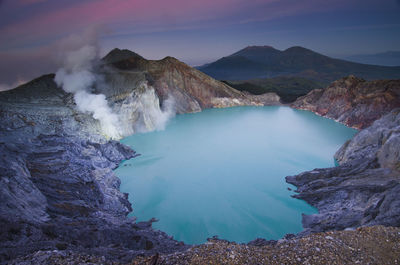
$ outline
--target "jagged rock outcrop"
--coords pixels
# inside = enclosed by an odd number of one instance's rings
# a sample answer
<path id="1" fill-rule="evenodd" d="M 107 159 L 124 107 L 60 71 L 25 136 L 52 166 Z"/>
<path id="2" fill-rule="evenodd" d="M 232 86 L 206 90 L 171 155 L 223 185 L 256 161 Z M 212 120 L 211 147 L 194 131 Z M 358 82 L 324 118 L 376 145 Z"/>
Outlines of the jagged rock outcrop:
<path id="1" fill-rule="evenodd" d="M 386 80 L 368 81 L 352 76 L 348 76 L 332 83 L 328 88 L 313 90 L 306 95 L 297 99 L 290 107 L 299 109 L 310 110 L 322 116 L 336 120 L 347 125 L 358 129 L 362 129 L 370 126 L 373 122 L 381 117 L 395 108 L 400 107 L 400 80 Z"/>
<path id="2" fill-rule="evenodd" d="M 340 165 L 334 168 L 317 169 L 294 176 L 285 177 L 288 182 L 298 187 L 295 197 L 304 200 L 318 209 L 318 214 L 303 217 L 304 233 L 343 229 L 380 224 L 388 226 L 400 226 L 400 199 L 398 195 L 400 191 L 400 132 L 400 109 L 396 109 L 375 122 L 369 127 L 361 131 L 352 139 L 343 145 L 335 155 Z"/>
<path id="3" fill-rule="evenodd" d="M 263 242 L 267 244 L 252 245 L 240 244 L 212 238 L 205 244 L 194 246 L 186 251 L 169 254 L 154 255 L 147 257 L 139 256 L 129 264 L 135 265 L 160 264 L 170 265 L 175 264 L 217 264 L 226 265 L 263 264 L 274 265 L 293 264 L 396 264 L 400 253 L 400 228 L 376 226 L 360 228 L 352 231 L 339 231 L 314 234 L 300 238 L 283 239 L 273 242 Z M 55 264 L 59 265 L 80 264 L 108 264 L 116 265 L 120 263 L 110 263 L 103 257 L 67 251 L 58 250 L 56 251 L 42 251 L 17 259 L 14 264 Z"/>
<path id="4" fill-rule="evenodd" d="M 396 109 L 400 104 L 400 80 L 390 80 L 366 81 L 350 75 L 333 83 L 325 89 L 317 89 L 298 99 L 291 106 L 295 108 L 309 110 L 326 117 L 334 119 L 349 126 L 363 129 L 336 152 L 335 157 L 339 164 L 337 168 L 317 169 L 294 176 L 285 177 L 288 182 L 298 187 L 296 197 L 304 200 L 318 209 L 318 214 L 303 217 L 304 233 L 347 229 L 361 226 L 381 224 L 389 226 L 400 226 L 400 199 L 397 195 L 400 191 L 400 109 Z"/>
<path id="5" fill-rule="evenodd" d="M 272 93 L 268 96 L 253 96 L 245 94 L 236 90 L 222 82 L 216 80 L 172 57 L 167 57 L 161 60 L 147 60 L 139 56 L 125 52 L 126 56 L 120 56 L 121 50 L 115 49 L 103 59 L 106 65 L 119 73 L 121 79 L 131 78 L 132 75 L 142 74 L 140 77 L 156 90 L 157 95 L 162 102 L 171 97 L 174 99 L 177 113 L 197 112 L 205 108 L 234 106 L 247 105 L 280 105 L 279 98 L 276 94 Z"/>
<path id="6" fill-rule="evenodd" d="M 400 171 L 400 109 L 395 109 L 389 114 L 374 122 L 373 125 L 359 132 L 354 138 L 347 142 L 339 149 L 335 155 L 335 159 L 341 164 L 353 164 L 359 161 L 376 161 L 381 168 L 389 168 L 396 171 Z"/>
<path id="7" fill-rule="evenodd" d="M 135 223 L 135 219 L 127 219 L 126 215 L 132 210 L 127 195 L 119 191 L 120 180 L 112 172 L 122 160 L 128 159 L 136 155 L 134 151 L 116 141 L 109 141 L 102 136 L 97 121 L 89 114 L 79 112 L 75 109 L 71 96 L 55 86 L 52 74 L 33 81 L 25 86 L 0 94 L 0 239 L 0 263 L 39 250 L 65 249 L 89 254 L 102 255 L 111 260 L 129 260 L 138 254 L 175 251 L 186 247 L 160 231 L 154 231 L 151 227 L 151 223 Z"/>
<path id="8" fill-rule="evenodd" d="M 132 210 L 126 194 L 122 194 L 119 190 L 120 181 L 112 171 L 122 159 L 128 159 L 135 155 L 134 151 L 114 141 L 100 143 L 73 136 L 40 135 L 34 139 L 22 138 L 12 143 L 1 141 L 0 177 L 0 263 L 22 255 L 40 250 L 68 250 L 82 253 L 105 256 L 109 260 L 118 260 L 127 262 L 138 254 L 175 251 L 186 248 L 161 231 L 153 231 L 150 223 L 135 223 L 135 219 L 129 219 L 125 216 Z"/>

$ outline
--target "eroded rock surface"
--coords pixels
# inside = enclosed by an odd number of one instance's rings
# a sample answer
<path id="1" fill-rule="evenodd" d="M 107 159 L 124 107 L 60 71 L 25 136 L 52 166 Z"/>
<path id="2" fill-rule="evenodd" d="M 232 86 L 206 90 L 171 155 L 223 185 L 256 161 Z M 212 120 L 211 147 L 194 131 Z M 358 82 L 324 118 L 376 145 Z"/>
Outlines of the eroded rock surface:
<path id="1" fill-rule="evenodd" d="M 174 98 L 177 113 L 197 112 L 204 108 L 221 107 L 248 105 L 280 105 L 279 98 L 276 94 L 265 96 L 257 96 L 245 94 L 236 90 L 222 82 L 218 81 L 172 57 L 167 57 L 161 60 L 147 60 L 139 56 L 127 53 L 126 56 L 120 56 L 121 50 L 115 49 L 108 54 L 103 60 L 110 66 L 126 78 L 133 74 L 141 73 L 150 86 L 154 87 L 158 96 L 162 102 L 170 97 Z"/>
<path id="2" fill-rule="evenodd" d="M 335 157 L 341 165 L 335 168 L 317 169 L 294 176 L 285 177 L 288 182 L 298 187 L 295 197 L 304 200 L 318 209 L 319 213 L 308 216 L 303 216 L 304 233 L 353 228 L 361 226 L 381 224 L 388 226 L 400 226 L 400 199 L 398 195 L 400 191 L 399 149 L 400 129 L 400 109 L 396 109 L 375 122 L 369 127 L 361 131 L 352 139 L 343 145 L 335 155 Z"/>
<path id="3" fill-rule="evenodd" d="M 398 195 L 400 188 L 400 109 L 396 109 L 400 104 L 400 80 L 384 80 L 367 82 L 352 75 L 332 83 L 328 88 L 313 90 L 307 95 L 298 99 L 292 106 L 296 108 L 310 110 L 320 115 L 331 118 L 350 126 L 363 129 L 336 152 L 335 158 L 341 166 L 334 168 L 318 169 L 286 178 L 287 182 L 294 184 L 298 187 L 296 197 L 306 201 L 318 209 L 318 214 L 303 217 L 304 234 L 321 231 L 346 229 L 360 226 L 381 224 L 389 226 L 400 226 L 400 199 Z"/>
<path id="4" fill-rule="evenodd" d="M 375 121 L 395 108 L 400 107 L 400 80 L 386 80 L 368 81 L 352 76 L 348 76 L 332 83 L 328 88 L 313 90 L 306 95 L 297 99 L 291 106 L 298 109 L 310 110 L 322 116 L 336 120 L 347 125 L 358 129 L 362 129 L 368 127 Z"/>
<path id="5" fill-rule="evenodd" d="M 130 158 L 136 154 L 130 149 L 114 141 L 101 143 L 72 136 L 40 135 L 32 139 L 26 138 L 14 143 L 0 142 L 1 155 L 0 160 L 1 181 L 0 190 L 1 197 L 0 210 L 0 262 L 4 261 L 39 250 L 67 250 L 90 254 L 105 256 L 109 260 L 128 260 L 139 254 L 171 251 L 186 248 L 162 232 L 152 230 L 151 224 L 137 224 L 134 219 L 125 218 L 132 209 L 127 196 L 119 191 L 120 180 L 114 175 L 113 170 L 121 160 Z"/>

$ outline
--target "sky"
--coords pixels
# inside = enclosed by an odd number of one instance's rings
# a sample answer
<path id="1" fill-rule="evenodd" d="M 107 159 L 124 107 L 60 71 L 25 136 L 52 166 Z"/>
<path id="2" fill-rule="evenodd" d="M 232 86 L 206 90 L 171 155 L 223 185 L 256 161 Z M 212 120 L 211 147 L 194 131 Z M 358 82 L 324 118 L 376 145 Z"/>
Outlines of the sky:
<path id="1" fill-rule="evenodd" d="M 294 46 L 302 46 L 329 56 L 337 57 L 400 50 L 400 0 L 0 0 L 0 85 L 0 89 L 16 85 L 30 80 L 35 77 L 56 71 L 60 64 L 59 59 L 62 53 L 86 42 L 95 43 L 100 47 L 100 55 L 104 55 L 113 48 L 126 48 L 136 52 L 149 59 L 160 59 L 166 56 L 173 56 L 190 65 L 201 65 L 231 54 L 249 45 L 270 45 L 281 50 Z"/>

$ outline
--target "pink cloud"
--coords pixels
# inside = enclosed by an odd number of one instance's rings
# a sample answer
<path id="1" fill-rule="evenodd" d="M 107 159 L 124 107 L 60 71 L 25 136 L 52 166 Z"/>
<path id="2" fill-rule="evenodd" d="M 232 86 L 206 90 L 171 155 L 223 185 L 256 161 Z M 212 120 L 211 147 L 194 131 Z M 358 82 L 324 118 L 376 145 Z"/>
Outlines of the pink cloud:
<path id="1" fill-rule="evenodd" d="M 24 5 L 28 5 L 40 3 L 48 1 L 49 0 L 21 0 L 17 1 L 19 3 L 17 4 Z"/>
<path id="2" fill-rule="evenodd" d="M 184 25 L 188 22 L 203 21 L 220 18 L 220 17 L 233 12 L 239 10 L 246 5 L 252 5 L 262 2 L 274 2 L 277 0 L 256 0 L 250 4 L 244 0 L 207 0 L 199 1 L 177 0 L 99 0 L 97 1 L 83 1 L 61 9 L 46 13 L 45 11 L 23 20 L 0 29 L 1 36 L 13 39 L 24 39 L 28 41 L 62 33 L 69 33 L 90 25 L 101 24 L 128 24 L 132 27 L 137 27 L 145 24 L 149 26 L 153 25 L 158 27 L 170 24 L 175 25 L 179 24 Z M 45 1 L 47 0 L 22 0 L 22 3 L 36 3 Z"/>
<path id="3" fill-rule="evenodd" d="M 51 9 L 43 5 L 43 10 L 34 10 L 38 13 L 25 16 L 22 20 L 0 27 L 0 50 L 11 49 L 15 47 L 28 47 L 29 45 L 48 42 L 94 25 L 104 25 L 109 29 L 117 34 L 130 34 L 147 32 L 164 31 L 179 29 L 186 29 L 186 30 L 217 26 L 256 22 L 303 13 L 332 8 L 348 1 L 342 0 L 327 0 L 323 1 L 317 0 L 240 0 L 156 0 L 83 0 L 79 1 L 72 1 L 65 7 L 56 5 L 52 2 Z M 50 0 L 20 0 L 20 3 L 35 3 L 44 2 Z"/>

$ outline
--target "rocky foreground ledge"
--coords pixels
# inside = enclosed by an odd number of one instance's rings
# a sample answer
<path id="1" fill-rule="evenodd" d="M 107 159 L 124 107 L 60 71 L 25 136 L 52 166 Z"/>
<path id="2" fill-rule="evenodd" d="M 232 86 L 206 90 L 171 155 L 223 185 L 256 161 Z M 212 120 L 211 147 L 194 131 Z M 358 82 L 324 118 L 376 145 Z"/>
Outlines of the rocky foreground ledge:
<path id="1" fill-rule="evenodd" d="M 353 231 L 345 231 L 318 233 L 300 238 L 284 239 L 277 241 L 265 241 L 259 240 L 257 244 L 240 244 L 211 238 L 207 243 L 192 247 L 186 251 L 169 254 L 158 254 L 145 257 L 139 256 L 129 263 L 133 265 L 180 264 L 239 264 L 334 264 L 375 264 L 384 265 L 398 264 L 400 260 L 400 228 L 376 226 L 359 228 Z M 111 262 L 100 256 L 86 255 L 68 251 L 41 251 L 34 254 L 17 259 L 13 264 L 122 264 L 118 262 Z"/>
<path id="2" fill-rule="evenodd" d="M 300 238 L 286 239 L 282 239 L 276 242 L 265 241 L 265 244 L 238 244 L 230 242 L 218 240 L 211 240 L 207 243 L 199 246 L 194 247 L 185 252 L 166 255 L 147 257 L 138 257 L 131 264 L 137 265 L 142 264 L 246 264 L 360 264 L 396 264 L 400 263 L 400 228 L 395 228 L 379 226 L 369 227 L 359 228 L 353 231 L 346 231 L 319 233 L 314 234 Z"/>

